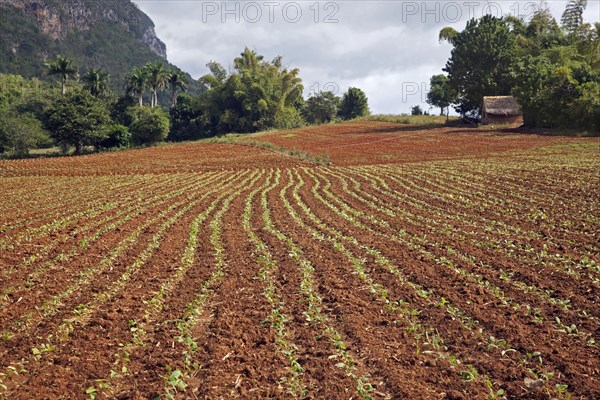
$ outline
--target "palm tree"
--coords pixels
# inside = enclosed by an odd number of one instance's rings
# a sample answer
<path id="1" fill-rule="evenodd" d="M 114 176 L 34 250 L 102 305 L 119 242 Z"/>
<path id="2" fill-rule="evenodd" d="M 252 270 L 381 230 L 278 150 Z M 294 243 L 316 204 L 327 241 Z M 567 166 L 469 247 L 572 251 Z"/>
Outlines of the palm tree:
<path id="1" fill-rule="evenodd" d="M 444 27 L 439 33 L 439 41 L 447 41 L 451 44 L 453 44 L 459 33 L 458 31 L 451 27 Z"/>
<path id="2" fill-rule="evenodd" d="M 234 60 L 234 67 L 239 71 L 245 69 L 252 70 L 256 70 L 263 61 L 264 57 L 257 54 L 254 50 L 250 50 L 247 48 L 245 48 L 244 52 L 240 54 L 241 55 Z"/>
<path id="3" fill-rule="evenodd" d="M 45 64 L 47 71 L 46 70 L 47 75 L 59 75 L 61 79 L 62 91 L 61 90 L 62 95 L 66 95 L 66 83 L 69 77 L 77 78 L 78 74 L 77 73 L 78 69 L 73 63 L 72 59 L 68 58 L 58 55 L 55 60 Z"/>
<path id="4" fill-rule="evenodd" d="M 281 96 L 279 99 L 279 106 L 280 110 L 287 106 L 292 106 L 297 102 L 299 98 L 302 98 L 302 93 L 304 89 L 300 77 L 298 77 L 299 73 L 299 69 L 296 68 L 290 71 L 284 69 L 279 73 L 280 79 Z"/>
<path id="5" fill-rule="evenodd" d="M 91 94 L 96 97 L 103 97 L 109 94 L 108 84 L 109 74 L 100 68 L 91 68 L 88 73 L 83 76 L 83 80 L 85 84 L 85 88 L 90 91 Z"/>
<path id="6" fill-rule="evenodd" d="M 175 107 L 177 103 L 177 90 L 180 89 L 184 92 L 187 92 L 188 86 L 187 80 L 181 72 L 176 71 L 172 71 L 169 76 L 168 82 L 171 90 L 172 100 L 171 107 Z"/>
<path id="7" fill-rule="evenodd" d="M 165 88 L 168 82 L 169 76 L 162 63 L 157 62 L 155 63 L 146 64 L 144 68 L 148 76 L 148 83 L 149 83 L 152 95 L 151 103 L 151 107 L 157 106 L 158 102 L 157 96 L 158 90 Z"/>
<path id="8" fill-rule="evenodd" d="M 143 94 L 148 84 L 148 76 L 145 69 L 134 68 L 130 74 L 127 77 L 126 89 L 127 93 L 131 93 L 138 98 L 138 103 L 141 108 L 143 105 Z"/>

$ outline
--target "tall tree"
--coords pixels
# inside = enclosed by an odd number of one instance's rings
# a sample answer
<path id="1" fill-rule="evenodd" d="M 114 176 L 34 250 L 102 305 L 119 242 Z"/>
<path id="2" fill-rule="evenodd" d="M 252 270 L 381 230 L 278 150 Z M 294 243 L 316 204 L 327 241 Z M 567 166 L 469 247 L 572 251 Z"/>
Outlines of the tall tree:
<path id="1" fill-rule="evenodd" d="M 332 92 L 330 91 L 324 91 L 326 92 L 321 92 L 308 98 L 303 108 L 302 113 L 306 121 L 310 124 L 318 124 L 330 122 L 336 118 L 340 105 L 341 99 Z"/>
<path id="2" fill-rule="evenodd" d="M 513 87 L 513 93 L 518 100 L 524 113 L 524 121 L 527 126 L 552 128 L 561 127 L 573 128 L 597 132 L 600 128 L 599 116 L 600 90 L 600 22 L 593 26 L 584 23 L 576 27 L 565 24 L 563 15 L 563 32 L 549 12 L 541 12 L 535 14 L 527 26 L 526 33 L 517 39 L 517 45 L 519 56 L 514 66 L 515 81 Z M 574 3 L 569 3 L 565 14 L 574 7 Z"/>
<path id="3" fill-rule="evenodd" d="M 108 83 L 109 79 L 109 74 L 100 68 L 91 68 L 82 78 L 85 87 L 93 96 L 98 97 L 106 97 L 109 93 Z"/>
<path id="4" fill-rule="evenodd" d="M 339 116 L 343 119 L 347 120 L 369 115 L 368 99 L 365 93 L 360 88 L 350 87 L 347 92 L 343 94 L 340 107 Z"/>
<path id="5" fill-rule="evenodd" d="M 228 76 L 220 64 L 213 62 L 207 64 L 212 73 L 203 77 L 200 81 L 210 87 L 203 99 L 203 108 L 207 129 L 213 133 L 222 132 L 253 132 L 270 128 L 289 128 L 297 126 L 302 122 L 299 111 L 303 102 L 302 94 L 303 88 L 298 69 L 288 69 L 284 67 L 280 57 L 275 58 L 272 62 L 265 61 L 264 57 L 247 48 L 234 61 L 234 72 Z"/>
<path id="6" fill-rule="evenodd" d="M 450 105 L 454 102 L 455 98 L 450 87 L 448 77 L 442 73 L 431 77 L 430 84 L 430 90 L 427 95 L 427 103 L 432 106 L 440 108 L 440 115 L 444 115 L 444 110 L 446 110 L 445 114 L 448 120 Z"/>
<path id="7" fill-rule="evenodd" d="M 75 147 L 75 153 L 80 155 L 85 146 L 91 145 L 96 146 L 107 136 L 107 129 L 110 122 L 110 117 L 107 108 L 103 102 L 85 91 L 75 91 L 62 97 L 47 110 L 47 114 L 45 119 L 46 126 L 52 137 L 57 143 L 64 147 L 71 145 Z"/>
<path id="8" fill-rule="evenodd" d="M 145 64 L 144 68 L 147 74 L 148 79 L 148 83 L 150 87 L 151 93 L 151 107 L 156 107 L 158 104 L 158 91 L 165 88 L 168 82 L 169 75 L 164 66 L 161 62 L 157 62 L 153 63 Z"/>
<path id="9" fill-rule="evenodd" d="M 126 92 L 134 95 L 138 100 L 138 104 L 141 108 L 143 105 L 143 95 L 145 90 L 148 86 L 149 79 L 146 70 L 142 69 L 134 68 L 127 78 L 126 83 Z"/>
<path id="10" fill-rule="evenodd" d="M 73 63 L 75 62 L 71 59 L 58 55 L 55 60 L 45 64 L 47 71 L 46 70 L 47 75 L 59 75 L 61 81 L 61 85 L 62 89 L 61 92 L 63 96 L 66 94 L 66 83 L 69 77 L 75 78 L 79 75 L 77 74 L 78 70 L 77 68 Z"/>
<path id="11" fill-rule="evenodd" d="M 479 115 L 484 96 L 503 95 L 510 94 L 512 84 L 511 71 L 515 54 L 515 36 L 504 19 L 487 15 L 479 19 L 471 19 L 464 30 L 456 35 L 451 42 L 454 46 L 450 59 L 443 70 L 448 73 L 450 87 L 458 94 L 459 100 L 457 111 L 464 115 L 469 113 L 475 115 Z"/>
<path id="12" fill-rule="evenodd" d="M 564 43 L 564 34 L 560 27 L 552 15 L 548 7 L 536 10 L 523 32 L 517 32 L 517 54 L 519 58 L 527 54 L 536 56 L 550 48 Z"/>
<path id="13" fill-rule="evenodd" d="M 213 61 L 210 61 L 207 65 L 208 68 L 211 73 L 211 75 L 207 75 L 213 77 L 215 82 L 220 83 L 220 84 L 224 83 L 227 78 L 227 72 L 223 66 L 217 62 Z"/>
<path id="14" fill-rule="evenodd" d="M 183 74 L 177 71 L 171 71 L 169 75 L 168 81 L 171 92 L 171 96 L 172 100 L 171 103 L 171 107 L 175 107 L 177 103 L 177 92 L 180 88 L 183 92 L 187 92 L 188 84 L 187 80 Z"/>

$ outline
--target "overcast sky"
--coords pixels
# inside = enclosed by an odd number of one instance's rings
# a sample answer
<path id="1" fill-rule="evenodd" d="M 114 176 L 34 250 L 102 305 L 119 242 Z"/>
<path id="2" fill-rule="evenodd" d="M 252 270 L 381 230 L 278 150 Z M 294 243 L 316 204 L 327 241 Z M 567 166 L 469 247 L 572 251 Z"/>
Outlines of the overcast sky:
<path id="1" fill-rule="evenodd" d="M 437 42 L 439 30 L 447 25 L 461 31 L 469 17 L 480 17 L 485 14 L 530 16 L 540 5 L 540 1 L 501 0 L 497 1 L 317 1 L 262 1 L 134 0 L 155 22 L 157 35 L 167 44 L 168 60 L 197 78 L 207 73 L 206 63 L 212 59 L 231 69 L 232 60 L 248 46 L 269 60 L 281 54 L 285 65 L 299 69 L 304 83 L 306 95 L 319 90 L 334 90 L 341 94 L 351 86 L 359 87 L 366 92 L 372 112 L 392 114 L 408 113 L 411 106 L 418 104 L 428 110 L 425 100 L 430 76 L 441 72 L 450 54 L 451 45 Z M 584 22 L 596 22 L 600 20 L 600 1 L 590 0 L 584 16 Z M 550 0 L 546 2 L 558 21 L 567 4 L 567 0 Z"/>

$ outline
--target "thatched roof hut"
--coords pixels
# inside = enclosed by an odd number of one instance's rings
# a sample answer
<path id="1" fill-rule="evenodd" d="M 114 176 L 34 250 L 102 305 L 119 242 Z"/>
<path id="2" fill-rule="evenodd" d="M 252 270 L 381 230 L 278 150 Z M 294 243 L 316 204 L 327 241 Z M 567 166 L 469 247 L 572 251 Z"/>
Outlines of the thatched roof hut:
<path id="1" fill-rule="evenodd" d="M 521 109 L 516 99 L 512 96 L 487 96 L 483 98 L 482 121 L 483 124 L 490 124 L 494 123 L 499 124 L 523 124 L 523 119 Z"/>

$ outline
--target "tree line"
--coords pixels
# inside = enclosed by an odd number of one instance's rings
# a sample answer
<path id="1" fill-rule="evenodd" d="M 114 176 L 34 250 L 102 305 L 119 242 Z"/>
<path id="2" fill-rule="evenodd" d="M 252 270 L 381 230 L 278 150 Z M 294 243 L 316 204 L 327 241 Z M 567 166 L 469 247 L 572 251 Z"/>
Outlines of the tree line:
<path id="1" fill-rule="evenodd" d="M 465 29 L 460 32 L 448 27 L 441 30 L 439 35 L 440 41 L 448 41 L 453 47 L 450 58 L 443 69 L 445 73 L 432 76 L 427 101 L 430 105 L 440 108 L 441 114 L 447 114 L 451 105 L 461 116 L 477 119 L 481 115 L 483 96 L 514 95 L 522 107 L 525 125 L 532 127 L 555 128 L 569 128 L 591 131 L 600 131 L 600 23 L 584 24 L 582 16 L 587 4 L 587 0 L 569 0 L 559 25 L 547 8 L 542 7 L 534 13 L 529 21 L 514 17 L 498 18 L 488 15 L 468 21 Z"/>
<path id="2" fill-rule="evenodd" d="M 311 94 L 307 100 L 303 96 L 304 87 L 297 68 L 288 68 L 284 66 L 281 56 L 269 61 L 254 51 L 246 48 L 233 62 L 233 69 L 229 72 L 219 63 L 212 61 L 207 64 L 209 73 L 199 79 L 208 90 L 199 97 L 180 96 L 180 101 L 171 111 L 172 125 L 170 140 L 192 140 L 232 132 L 249 133 L 272 129 L 290 129 L 309 124 L 317 124 L 360 117 L 369 114 L 368 100 L 364 92 L 357 88 L 350 88 L 341 98 L 330 92 L 322 92 Z"/>
<path id="3" fill-rule="evenodd" d="M 234 60 L 232 72 L 227 72 L 221 64 L 212 61 L 207 64 L 210 73 L 199 79 L 206 89 L 201 95 L 186 94 L 189 83 L 182 72 L 167 68 L 162 62 L 149 63 L 140 68 L 133 68 L 126 77 L 121 95 L 110 93 L 110 75 L 101 69 L 91 68 L 81 77 L 73 59 L 60 56 L 45 64 L 45 75 L 58 77 L 60 92 L 52 91 L 52 85 L 35 78 L 30 80 L 14 75 L 0 75 L 0 152 L 8 151 L 14 156 L 23 156 L 36 147 L 57 146 L 66 153 L 73 148 L 76 155 L 89 150 L 100 150 L 153 144 L 165 140 L 175 141 L 194 140 L 232 132 L 248 133 L 271 129 L 285 129 L 365 116 L 369 113 L 367 97 L 361 89 L 351 87 L 341 98 L 330 92 L 315 93 L 305 100 L 298 69 L 285 68 L 281 57 L 268 61 L 254 51 L 247 49 Z M 159 94 L 168 90 L 169 105 L 159 103 Z"/>

